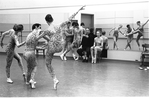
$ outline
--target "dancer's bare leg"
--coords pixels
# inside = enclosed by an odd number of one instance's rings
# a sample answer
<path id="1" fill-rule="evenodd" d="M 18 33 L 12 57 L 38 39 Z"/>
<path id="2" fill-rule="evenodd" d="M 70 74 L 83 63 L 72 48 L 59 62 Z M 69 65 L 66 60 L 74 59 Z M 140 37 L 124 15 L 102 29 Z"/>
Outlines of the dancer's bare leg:
<path id="1" fill-rule="evenodd" d="M 71 42 L 66 42 L 66 44 L 64 44 L 65 50 L 63 50 L 63 52 L 60 56 L 62 60 L 67 60 L 66 55 L 72 48 Z"/>
<path id="2" fill-rule="evenodd" d="M 132 42 L 132 38 L 128 38 L 127 40 L 127 44 L 124 50 L 126 50 L 128 46 L 129 47 L 131 51 L 131 47 L 130 43 Z"/>
<path id="3" fill-rule="evenodd" d="M 65 51 L 66 51 L 68 46 L 68 42 L 66 40 L 63 47 L 63 52 L 60 56 L 61 60 L 67 60 L 65 56 L 64 55 Z"/>
<path id="4" fill-rule="evenodd" d="M 66 58 L 66 54 L 72 50 L 73 45 L 69 42 L 68 43 L 67 48 L 64 53 L 63 53 L 61 57 L 65 60 L 68 60 Z"/>
<path id="5" fill-rule="evenodd" d="M 92 63 L 94 63 L 94 47 L 91 47 L 91 53 Z"/>
<path id="6" fill-rule="evenodd" d="M 113 36 L 114 43 L 113 48 L 114 50 L 116 46 L 117 51 L 118 49 L 117 43 L 118 37 L 117 36 Z"/>
<path id="7" fill-rule="evenodd" d="M 97 57 L 97 53 L 98 49 L 99 48 L 95 47 L 95 54 L 93 55 L 95 55 L 94 59 L 94 63 L 96 63 Z"/>
<path id="8" fill-rule="evenodd" d="M 139 48 L 140 51 L 140 45 L 139 41 L 141 37 L 142 36 L 138 35 L 136 41 Z"/>

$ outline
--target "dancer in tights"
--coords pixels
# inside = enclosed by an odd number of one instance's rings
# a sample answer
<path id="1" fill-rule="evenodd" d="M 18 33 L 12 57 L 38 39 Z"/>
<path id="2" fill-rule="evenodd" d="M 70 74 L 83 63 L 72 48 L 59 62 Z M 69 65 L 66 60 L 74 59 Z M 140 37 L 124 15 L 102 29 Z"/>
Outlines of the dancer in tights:
<path id="1" fill-rule="evenodd" d="M 82 39 L 81 37 L 81 41 L 82 40 L 83 36 L 84 35 L 86 30 L 85 29 L 85 24 L 82 22 L 80 25 L 79 29 L 80 29 Z"/>
<path id="2" fill-rule="evenodd" d="M 16 45 L 18 47 L 20 47 L 25 44 L 25 42 L 19 43 L 18 38 L 18 34 L 22 32 L 23 30 L 23 25 L 21 24 L 15 24 L 13 27 L 13 29 L 11 29 L 3 33 L 1 38 L 0 43 L 0 44 L 3 49 L 3 40 L 6 35 L 9 35 L 10 37 L 9 41 L 6 48 L 6 55 L 7 53 L 6 60 L 6 71 L 7 79 L 7 83 L 11 83 L 12 84 L 13 82 L 10 77 L 10 68 L 14 57 L 18 62 L 18 64 L 22 71 L 23 76 L 24 80 L 25 81 L 26 81 L 25 76 L 25 72 L 21 57 L 16 51 L 15 49 Z"/>
<path id="3" fill-rule="evenodd" d="M 131 51 L 131 47 L 130 43 L 132 42 L 133 38 L 133 34 L 129 35 L 127 37 L 127 44 L 124 50 L 128 49 L 126 48 L 129 47 Z M 125 27 L 127 27 L 126 34 L 126 35 L 132 33 L 133 30 L 129 24 Z"/>
<path id="4" fill-rule="evenodd" d="M 67 20 L 69 21 L 66 21 L 61 24 L 57 27 L 56 27 L 52 24 L 53 20 L 53 19 L 51 15 L 52 14 L 47 14 L 45 18 L 46 21 L 49 26 L 49 28 L 40 35 L 40 37 L 44 37 L 47 36 L 49 38 L 47 47 L 46 56 L 46 65 L 48 69 L 48 70 L 52 77 L 54 82 L 54 89 L 57 89 L 57 84 L 58 86 L 59 81 L 56 76 L 54 70 L 54 69 L 51 64 L 52 63 L 53 55 L 56 53 L 58 53 L 62 51 L 63 49 L 64 44 L 64 40 L 62 34 L 62 29 L 64 29 L 64 28 L 67 24 L 69 22 L 76 16 L 78 12 L 84 8 L 84 6 L 82 7 L 74 14 Z"/>
<path id="5" fill-rule="evenodd" d="M 137 21 L 138 28 L 131 33 L 126 35 L 129 36 L 129 35 L 138 33 L 136 41 L 140 51 L 140 45 L 139 41 L 142 36 L 143 36 L 144 32 L 144 26 L 148 23 L 149 19 L 145 22 L 145 23 L 141 25 L 141 22 L 139 21 Z"/>
<path id="6" fill-rule="evenodd" d="M 76 53 L 74 54 L 73 54 L 73 58 L 76 60 L 80 59 L 79 58 L 79 54 L 78 56 L 77 49 L 80 47 L 81 43 L 83 34 L 80 29 L 79 26 L 78 22 L 77 24 L 76 22 L 75 27 L 73 32 L 74 36 L 73 44 L 72 49 L 73 47 L 73 53 Z"/>
<path id="7" fill-rule="evenodd" d="M 69 50 L 71 46 L 73 41 L 74 35 L 73 34 L 73 30 L 75 22 L 72 23 L 72 28 L 71 26 L 71 22 L 68 22 L 65 29 L 63 29 L 63 32 L 64 36 L 63 37 L 65 42 L 64 45 L 63 52 L 60 56 L 61 59 L 63 60 L 67 60 L 66 55 L 66 53 L 64 56 L 64 52 L 65 54 L 68 50 L 68 48 Z"/>
<path id="8" fill-rule="evenodd" d="M 124 34 L 119 30 L 124 26 L 120 25 L 119 26 L 119 27 L 111 29 L 110 33 L 109 31 L 109 36 L 112 30 L 114 30 L 113 37 L 114 43 L 113 48 L 114 50 L 116 46 L 117 51 L 118 49 L 117 42 L 119 35 L 120 32 L 123 36 Z"/>
<path id="9" fill-rule="evenodd" d="M 65 60 L 66 54 L 70 51 L 72 51 L 72 55 L 74 59 L 74 60 L 78 60 L 79 56 L 77 55 L 75 54 L 77 54 L 76 51 L 76 50 L 79 46 L 81 42 L 81 37 L 80 33 L 81 33 L 78 26 L 79 26 L 78 23 L 74 22 L 76 23 L 73 23 L 73 26 L 72 33 L 74 37 L 73 38 L 73 43 L 72 41 L 69 45 L 69 47 L 67 47 L 67 48 L 63 53 L 61 56 L 61 58 L 64 58 Z"/>
<path id="10" fill-rule="evenodd" d="M 37 67 L 37 62 L 35 52 L 36 47 L 39 39 L 39 35 L 41 30 L 41 24 L 35 23 L 37 24 L 33 24 L 32 28 L 32 32 L 28 34 L 28 35 L 26 39 L 26 46 L 25 51 L 23 55 L 24 55 L 24 59 L 26 60 L 27 64 L 27 79 L 26 84 L 30 84 L 31 86 L 31 88 L 35 88 L 35 83 L 36 83 L 34 79 L 35 74 Z"/>

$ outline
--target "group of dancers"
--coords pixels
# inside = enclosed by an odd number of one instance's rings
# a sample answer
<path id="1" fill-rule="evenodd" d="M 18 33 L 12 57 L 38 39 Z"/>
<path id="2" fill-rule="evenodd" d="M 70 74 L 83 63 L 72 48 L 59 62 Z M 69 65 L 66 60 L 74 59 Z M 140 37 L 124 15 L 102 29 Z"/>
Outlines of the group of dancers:
<path id="1" fill-rule="evenodd" d="M 139 28 L 135 29 L 128 24 L 126 27 L 127 28 L 124 34 L 123 32 L 122 34 L 121 30 L 123 26 L 121 25 L 120 25 L 117 27 L 110 30 L 109 35 L 110 35 L 112 30 L 114 30 L 113 37 L 114 42 L 113 47 L 114 50 L 116 48 L 118 51 L 118 47 L 117 43 L 119 35 L 119 33 L 120 33 L 125 36 L 127 36 L 127 42 L 126 46 L 124 50 L 126 50 L 129 46 L 130 50 L 131 48 L 130 42 L 131 43 L 133 39 L 133 34 L 138 34 L 136 40 L 136 42 L 139 48 L 139 51 L 141 49 L 139 41 L 140 39 L 144 34 L 144 26 L 148 23 L 149 19 L 145 22 L 145 23 L 141 25 L 141 22 L 139 21 L 137 21 L 137 25 L 138 27 Z"/>
<path id="2" fill-rule="evenodd" d="M 37 23 L 33 24 L 32 28 L 32 32 L 31 32 L 27 35 L 26 40 L 21 43 L 19 43 L 18 36 L 18 34 L 22 32 L 23 30 L 23 25 L 21 24 L 15 24 L 12 29 L 9 30 L 3 33 L 0 40 L 0 44 L 3 49 L 3 40 L 5 36 L 6 35 L 10 35 L 10 38 L 6 48 L 6 56 L 7 54 L 6 61 L 6 70 L 7 82 L 11 84 L 13 83 L 12 79 L 10 77 L 10 68 L 14 57 L 18 61 L 18 65 L 19 65 L 22 71 L 22 74 L 23 78 L 27 85 L 30 85 L 31 88 L 36 88 L 35 84 L 36 84 L 35 78 L 35 74 L 37 69 L 37 62 L 35 52 L 38 41 L 42 38 L 44 38 L 47 42 L 46 47 L 47 51 L 46 52 L 46 56 L 45 61 L 46 59 L 46 65 L 49 72 L 50 73 L 54 83 L 54 89 L 57 89 L 57 86 L 59 82 L 54 71 L 54 69 L 51 64 L 54 54 L 63 51 L 63 53 L 59 57 L 63 60 L 67 60 L 66 55 L 70 50 L 72 51 L 72 55 L 75 61 L 79 59 L 79 55 L 77 55 L 76 51 L 77 48 L 78 50 L 83 39 L 83 37 L 87 37 L 87 31 L 89 30 L 84 28 L 84 23 L 81 23 L 81 25 L 79 28 L 79 24 L 75 22 L 73 22 L 71 27 L 71 22 L 73 18 L 77 15 L 80 10 L 83 10 L 84 6 L 83 6 L 66 21 L 62 23 L 58 26 L 54 26 L 53 23 L 54 20 L 51 14 L 47 14 L 45 17 L 45 20 L 49 26 L 50 27 L 46 30 L 42 31 L 41 28 L 41 24 Z M 130 44 L 132 40 L 134 34 L 138 33 L 137 40 L 136 40 L 139 47 L 140 48 L 139 38 L 143 36 L 144 28 L 143 30 L 144 25 L 149 21 L 148 19 L 142 26 L 139 20 L 137 24 L 139 27 L 136 29 L 134 29 L 129 25 L 125 26 L 127 27 L 126 33 L 123 33 L 119 30 L 123 27 L 120 24 L 118 28 L 113 28 L 110 32 L 110 34 L 113 29 L 114 31 L 113 35 L 114 43 L 113 47 L 115 50 L 115 46 L 118 50 L 117 41 L 120 33 L 128 37 L 127 42 L 125 49 L 128 47 L 131 49 L 131 45 Z M 94 40 L 93 46 L 90 48 L 91 52 L 92 63 L 96 63 L 97 53 L 97 51 L 101 52 L 103 49 L 104 44 L 105 40 L 107 43 L 107 37 L 105 36 L 105 32 L 103 32 L 103 35 L 101 39 L 101 34 L 98 30 L 96 34 L 97 36 Z M 27 66 L 27 72 L 25 72 L 24 66 L 22 62 L 21 56 L 16 52 L 15 47 L 20 47 L 24 45 L 25 43 L 25 49 L 23 55 L 24 59 L 26 60 Z"/>
<path id="3" fill-rule="evenodd" d="M 36 82 L 34 76 L 35 78 L 35 75 L 37 67 L 37 62 L 35 52 L 36 46 L 39 39 L 44 38 L 48 42 L 46 47 L 47 51 L 46 52 L 46 56 L 45 61 L 46 59 L 46 64 L 47 68 L 53 79 L 54 85 L 54 89 L 57 89 L 57 86 L 59 82 L 55 74 L 54 69 L 51 65 L 54 53 L 57 53 L 62 51 L 65 44 L 65 43 L 62 32 L 64 29 L 78 13 L 78 12 L 84 8 L 84 6 L 83 6 L 66 21 L 62 23 L 58 26 L 54 26 L 52 23 L 54 19 L 53 18 L 51 14 L 47 14 L 45 17 L 45 20 L 49 26 L 49 27 L 47 30 L 43 31 L 41 31 L 41 24 L 37 23 L 32 25 L 32 32 L 28 34 L 26 40 L 21 43 L 19 43 L 18 38 L 18 34 L 22 32 L 23 30 L 23 25 L 21 24 L 15 24 L 13 28 L 3 33 L 2 34 L 0 41 L 0 44 L 3 49 L 3 40 L 6 35 L 9 35 L 10 37 L 9 41 L 7 45 L 6 52 L 7 56 L 6 57 L 6 68 L 7 82 L 11 84 L 13 83 L 13 82 L 10 77 L 10 69 L 12 62 L 13 58 L 15 58 L 17 60 L 20 67 L 22 71 L 24 80 L 28 86 L 29 84 L 31 88 L 36 88 L 35 86 Z M 25 50 L 23 54 L 25 61 L 26 59 L 27 65 L 27 74 L 25 73 L 24 66 L 22 62 L 21 56 L 16 52 L 15 48 L 16 46 L 19 47 L 23 46 L 25 43 Z"/>

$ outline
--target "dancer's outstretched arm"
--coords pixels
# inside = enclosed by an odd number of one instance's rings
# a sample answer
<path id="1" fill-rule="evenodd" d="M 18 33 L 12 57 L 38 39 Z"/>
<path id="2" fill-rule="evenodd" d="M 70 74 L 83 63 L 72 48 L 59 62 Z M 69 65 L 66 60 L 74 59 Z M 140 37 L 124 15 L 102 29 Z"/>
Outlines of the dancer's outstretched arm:
<path id="1" fill-rule="evenodd" d="M 15 34 L 15 41 L 16 45 L 18 48 L 22 46 L 27 42 L 25 41 L 24 41 L 21 43 L 20 44 L 18 38 Z"/>
<path id="2" fill-rule="evenodd" d="M 48 30 L 47 30 L 43 32 L 37 37 L 36 41 L 37 41 L 42 38 L 46 39 L 48 42 L 49 40 L 46 36 L 47 34 L 53 33 Z M 49 33 L 49 32 L 50 32 L 51 33 Z"/>
<path id="3" fill-rule="evenodd" d="M 137 30 L 130 32 L 132 33 L 127 34 L 127 36 L 134 34 L 136 34 L 141 30 L 135 29 Z"/>
<path id="4" fill-rule="evenodd" d="M 48 43 L 49 39 L 44 33 L 43 39 L 44 37 L 45 41 L 46 39 Z M 42 31 L 38 34 L 40 35 L 45 31 Z M 37 38 L 38 38 L 38 37 L 37 36 Z"/>
<path id="5" fill-rule="evenodd" d="M 128 34 L 126 29 L 124 32 L 124 35 Z"/>
<path id="6" fill-rule="evenodd" d="M 141 26 L 143 27 L 148 23 L 149 19 Z"/>
<path id="7" fill-rule="evenodd" d="M 139 32 L 141 31 L 137 28 L 136 30 L 135 30 L 131 33 L 129 35 L 138 33 Z M 142 25 L 142 28 L 148 23 L 149 19 Z"/>
<path id="8" fill-rule="evenodd" d="M 85 6 L 82 6 L 78 11 L 69 17 L 67 21 L 66 21 L 61 24 L 60 25 L 61 28 L 65 27 L 67 23 L 68 22 L 72 20 L 78 13 L 79 11 L 84 9 Z"/>
<path id="9" fill-rule="evenodd" d="M 125 35 L 125 33 L 122 33 L 119 29 L 119 32 L 123 35 Z"/>
<path id="10" fill-rule="evenodd" d="M 5 36 L 10 34 L 12 30 L 11 28 L 10 30 L 3 32 L 0 40 L 0 45 L 3 49 L 3 40 Z"/>
<path id="11" fill-rule="evenodd" d="M 115 30 L 115 28 L 112 28 L 109 33 L 110 36 L 112 30 Z"/>

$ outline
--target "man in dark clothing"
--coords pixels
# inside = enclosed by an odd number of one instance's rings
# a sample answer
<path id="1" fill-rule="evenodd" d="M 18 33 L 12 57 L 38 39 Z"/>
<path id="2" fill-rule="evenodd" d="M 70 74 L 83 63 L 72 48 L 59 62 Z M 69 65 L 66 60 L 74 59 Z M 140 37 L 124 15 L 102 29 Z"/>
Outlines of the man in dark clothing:
<path id="1" fill-rule="evenodd" d="M 84 36 L 83 34 L 83 36 L 80 48 L 77 50 L 77 52 L 79 55 L 80 56 L 83 58 L 83 62 L 88 62 L 88 61 L 90 54 L 90 47 L 93 46 L 95 35 L 93 33 L 93 29 L 90 29 L 90 31 L 87 27 L 85 34 Z"/>

